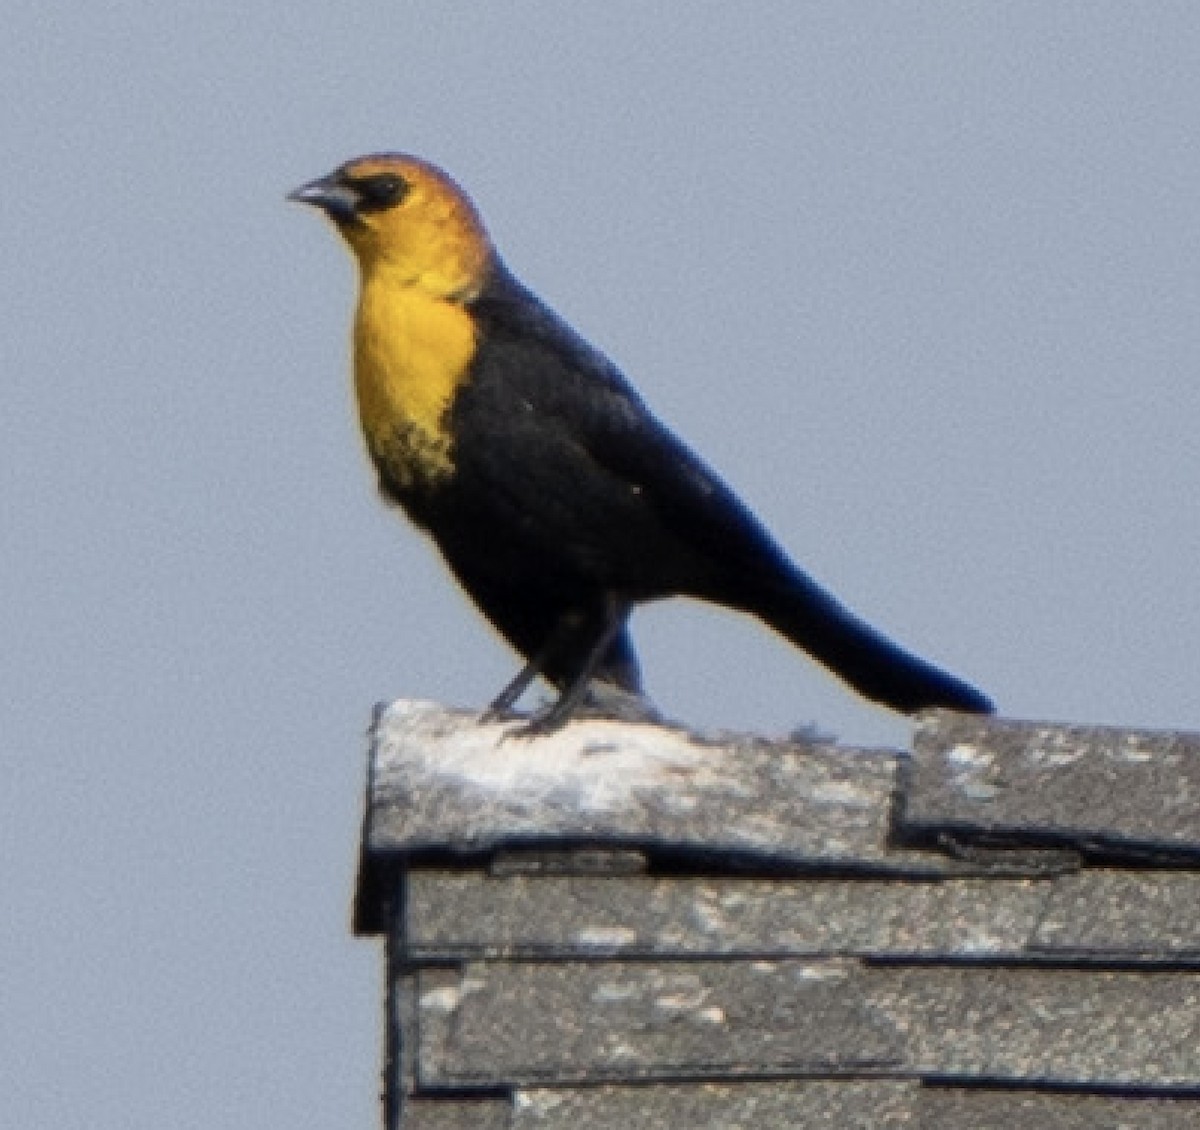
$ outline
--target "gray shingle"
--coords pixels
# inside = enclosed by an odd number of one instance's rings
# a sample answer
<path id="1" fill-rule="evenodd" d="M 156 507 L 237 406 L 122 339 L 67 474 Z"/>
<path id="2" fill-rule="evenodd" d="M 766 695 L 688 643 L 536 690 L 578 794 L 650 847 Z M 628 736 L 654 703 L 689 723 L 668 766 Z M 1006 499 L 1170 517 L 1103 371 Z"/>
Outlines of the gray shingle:
<path id="1" fill-rule="evenodd" d="M 1200 1088 L 1200 979 L 1189 974 L 1004 967 L 948 968 L 920 966 L 869 970 L 862 976 L 862 989 L 873 1010 L 890 1017 L 907 1035 L 906 1061 L 910 1069 L 922 1075 L 1078 1085 Z"/>
<path id="2" fill-rule="evenodd" d="M 936 713 L 926 717 L 917 729 L 914 761 L 904 788 L 903 823 L 912 832 L 925 833 L 950 828 L 985 833 L 1040 837 L 1061 836 L 1112 851 L 1130 848 L 1200 856 L 1200 735 L 999 721 Z"/>
<path id="3" fill-rule="evenodd" d="M 651 843 L 661 850 L 684 849 L 725 860 L 748 856 L 758 864 L 862 865 L 937 874 L 949 869 L 945 858 L 933 853 L 889 852 L 890 820 L 899 754 L 738 738 L 717 746 L 680 731 L 605 721 L 583 721 L 535 741 L 505 736 L 513 723 L 478 725 L 472 715 L 452 713 L 428 703 L 398 702 L 381 714 L 376 724 L 363 857 L 369 863 L 432 852 L 444 855 L 479 853 L 532 841 L 542 843 L 603 842 L 607 848 Z"/>
<path id="4" fill-rule="evenodd" d="M 413 958 L 450 960 L 511 956 L 534 957 L 747 955 L 756 957 L 830 955 L 959 959 L 1112 961 L 1158 963 L 1169 960 L 1200 963 L 1200 873 L 1095 869 L 1047 880 L 951 879 L 939 881 L 820 878 L 758 879 L 632 876 L 622 879 L 565 876 L 492 878 L 478 871 L 416 870 L 409 873 L 406 924 L 407 951 Z"/>
<path id="5" fill-rule="evenodd" d="M 514 1126 L 512 1103 L 506 1100 L 494 1099 L 464 1100 L 434 1099 L 409 1100 L 404 1111 L 403 1130 L 513 1130 Z"/>
<path id="6" fill-rule="evenodd" d="M 1091 870 L 1053 882 L 1045 914 L 1036 931 L 1034 946 L 1045 951 L 1127 959 L 1200 959 L 1200 874 L 1170 871 L 1148 872 L 1137 871 Z"/>
<path id="7" fill-rule="evenodd" d="M 892 1081 L 822 1081 L 813 1080 L 770 1083 L 659 1085 L 635 1088 L 603 1087 L 572 1091 L 531 1090 L 518 1094 L 513 1130 L 783 1130 L 808 1127 L 835 1127 L 839 1130 L 891 1130 L 914 1126 L 908 1119 L 914 1107 L 918 1088 L 911 1084 Z"/>
<path id="8" fill-rule="evenodd" d="M 836 962 L 753 962 L 652 964 L 604 963 L 472 963 L 461 971 L 433 969 L 419 973 L 418 1078 L 423 1087 L 803 1073 L 862 1070 L 900 1063 L 903 1044 L 893 1024 L 873 1010 L 855 984 L 858 969 Z"/>
<path id="9" fill-rule="evenodd" d="M 540 741 L 500 740 L 505 730 L 425 704 L 397 704 L 381 717 L 374 744 L 357 918 L 359 930 L 389 931 L 389 1094 L 409 1096 L 404 1130 L 607 1130 L 832 1126 L 991 1130 L 1022 1124 L 1056 1130 L 1177 1130 L 1200 1123 L 1200 760 L 1200 737 L 926 716 L 916 756 L 732 737 L 723 744 L 652 727 L 588 721 Z"/>
<path id="10" fill-rule="evenodd" d="M 1053 884 L 1044 880 L 914 882 L 829 879 L 632 878 L 619 882 L 604 878 L 488 878 L 476 872 L 413 871 L 409 878 L 406 923 L 408 951 L 416 957 L 546 956 L 735 954 L 784 956 L 830 954 L 1009 956 L 1023 952 L 1044 914 Z"/>
<path id="11" fill-rule="evenodd" d="M 1194 1130 L 1200 1113 L 1196 1100 L 1037 1093 L 943 1087 L 925 1088 L 911 1081 L 849 1079 L 592 1087 L 572 1090 L 533 1089 L 517 1091 L 513 1101 L 499 1099 L 461 1100 L 427 1099 L 409 1103 L 404 1130 L 801 1130 L 823 1126 L 840 1130 L 1012 1130 L 1015 1126 L 1041 1130 Z"/>
<path id="12" fill-rule="evenodd" d="M 1200 1088 L 1200 978 L 1185 974 L 984 967 L 869 967 L 850 961 L 472 963 L 462 971 L 432 970 L 419 975 L 419 1078 L 424 1087 L 620 1079 L 890 1071 L 902 1074 L 1084 1085 Z"/>
<path id="13" fill-rule="evenodd" d="M 1013 1130 L 1018 1127 L 1033 1130 L 1194 1130 L 1200 1123 L 1200 1104 L 1193 1100 L 1134 1098 L 1112 1095 L 1038 1094 L 980 1089 L 938 1088 L 918 1089 L 910 1122 L 903 1124 L 915 1130 Z"/>

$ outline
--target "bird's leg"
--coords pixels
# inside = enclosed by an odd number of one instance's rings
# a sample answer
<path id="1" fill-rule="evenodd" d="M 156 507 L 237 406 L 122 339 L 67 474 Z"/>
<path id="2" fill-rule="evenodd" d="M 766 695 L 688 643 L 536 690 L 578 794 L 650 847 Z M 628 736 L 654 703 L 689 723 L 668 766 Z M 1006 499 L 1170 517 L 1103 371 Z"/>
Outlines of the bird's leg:
<path id="1" fill-rule="evenodd" d="M 481 715 L 480 723 L 496 721 L 512 708 L 537 677 L 542 674 L 546 666 L 568 637 L 578 626 L 578 614 L 568 613 L 559 619 L 541 647 L 535 652 L 512 680 L 500 692 Z"/>
<path id="2" fill-rule="evenodd" d="M 512 680 L 507 684 L 482 713 L 479 719 L 480 723 L 488 723 L 498 720 L 515 704 L 539 675 L 551 649 L 546 646 L 526 663 Z"/>
<path id="3" fill-rule="evenodd" d="M 550 732 L 561 727 L 568 720 L 587 692 L 590 682 L 603 661 L 613 641 L 628 617 L 631 606 L 629 602 L 612 594 L 606 594 L 604 600 L 604 620 L 590 650 L 571 683 L 563 688 L 557 700 L 548 707 L 538 712 L 520 732 L 529 736 Z"/>

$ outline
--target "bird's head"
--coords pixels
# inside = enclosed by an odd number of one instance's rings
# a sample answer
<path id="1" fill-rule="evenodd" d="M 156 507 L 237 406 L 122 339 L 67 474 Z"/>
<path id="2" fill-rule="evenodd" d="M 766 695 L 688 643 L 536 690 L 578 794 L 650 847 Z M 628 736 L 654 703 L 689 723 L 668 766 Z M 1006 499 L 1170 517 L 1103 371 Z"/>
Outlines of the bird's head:
<path id="1" fill-rule="evenodd" d="M 402 154 L 378 154 L 352 159 L 332 172 L 293 191 L 287 198 L 319 207 L 331 218 L 355 255 L 364 278 L 383 272 L 398 285 L 417 287 L 438 298 L 469 302 L 482 286 L 493 253 L 489 237 L 471 200 L 447 174 L 423 160 Z"/>

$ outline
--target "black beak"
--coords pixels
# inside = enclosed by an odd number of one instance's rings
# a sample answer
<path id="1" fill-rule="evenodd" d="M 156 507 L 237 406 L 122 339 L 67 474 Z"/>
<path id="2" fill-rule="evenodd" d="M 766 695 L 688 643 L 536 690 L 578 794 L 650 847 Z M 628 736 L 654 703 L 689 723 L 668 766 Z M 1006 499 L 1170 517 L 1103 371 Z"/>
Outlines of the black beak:
<path id="1" fill-rule="evenodd" d="M 319 207 L 337 223 L 352 223 L 358 220 L 357 213 L 360 197 L 355 189 L 341 181 L 336 172 L 303 185 L 287 194 L 286 199 Z"/>

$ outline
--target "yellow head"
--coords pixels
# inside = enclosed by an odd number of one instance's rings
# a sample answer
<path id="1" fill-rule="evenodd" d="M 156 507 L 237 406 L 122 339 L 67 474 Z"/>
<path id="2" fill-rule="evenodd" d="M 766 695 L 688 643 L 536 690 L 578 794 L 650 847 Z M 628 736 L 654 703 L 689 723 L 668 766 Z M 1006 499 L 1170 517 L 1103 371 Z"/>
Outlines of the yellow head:
<path id="1" fill-rule="evenodd" d="M 490 240 L 478 214 L 468 197 L 445 172 L 417 158 L 401 154 L 378 154 L 351 159 L 327 176 L 294 190 L 288 198 L 320 207 L 333 221 L 355 255 L 364 279 L 383 273 L 392 285 L 415 287 L 437 299 L 465 302 L 476 296 L 483 283 L 492 252 Z"/>

